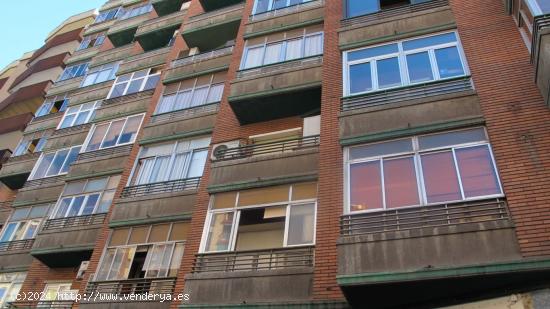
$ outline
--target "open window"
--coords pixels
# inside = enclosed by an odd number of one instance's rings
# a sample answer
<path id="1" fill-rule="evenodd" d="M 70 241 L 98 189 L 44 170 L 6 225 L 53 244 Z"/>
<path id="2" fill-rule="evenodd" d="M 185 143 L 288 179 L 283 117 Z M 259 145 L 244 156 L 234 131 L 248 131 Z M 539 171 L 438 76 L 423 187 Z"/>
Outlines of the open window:
<path id="1" fill-rule="evenodd" d="M 38 132 L 28 135 L 24 136 L 16 148 L 12 156 L 13 157 L 24 155 L 26 154 L 37 153 L 42 151 L 47 141 L 48 136 L 52 133 L 48 130 L 46 131 Z"/>
<path id="2" fill-rule="evenodd" d="M 44 102 L 35 113 L 35 117 L 39 117 L 47 115 L 65 111 L 69 103 L 69 99 L 65 96 L 55 96 L 57 97 L 52 97 L 45 100 Z"/>

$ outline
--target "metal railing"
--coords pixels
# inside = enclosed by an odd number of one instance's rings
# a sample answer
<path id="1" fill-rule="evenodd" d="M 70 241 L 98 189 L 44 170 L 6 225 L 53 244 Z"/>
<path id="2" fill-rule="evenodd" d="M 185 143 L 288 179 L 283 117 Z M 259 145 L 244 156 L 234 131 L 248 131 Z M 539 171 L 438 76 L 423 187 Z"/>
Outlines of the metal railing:
<path id="1" fill-rule="evenodd" d="M 179 59 L 173 60 L 171 64 L 171 68 L 176 68 L 185 65 L 197 62 L 208 60 L 227 55 L 231 54 L 233 52 L 234 46 L 231 46 L 217 49 L 207 52 L 189 56 Z"/>
<path id="2" fill-rule="evenodd" d="M 9 160 L 12 154 L 12 151 L 9 149 L 4 149 L 0 150 L 0 166 L 5 163 Z"/>
<path id="3" fill-rule="evenodd" d="M 63 175 L 61 175 L 50 177 L 37 179 L 28 181 L 24 184 L 23 188 L 26 188 L 40 186 L 54 184 L 58 183 L 63 182 L 66 176 L 64 173 Z"/>
<path id="4" fill-rule="evenodd" d="M 116 295 L 139 294 L 143 294 L 147 293 L 154 294 L 171 294 L 174 290 L 176 278 L 171 277 L 169 278 L 145 278 L 110 281 L 95 281 L 89 282 L 85 290 L 87 295 L 96 294 L 111 294 Z M 111 302 L 114 300 L 106 300 Z"/>
<path id="5" fill-rule="evenodd" d="M 84 160 L 98 158 L 100 157 L 113 155 L 120 154 L 125 154 L 130 152 L 133 145 L 134 144 L 131 144 L 127 145 L 98 150 L 87 152 L 82 153 L 78 155 L 77 159 L 75 162 L 83 161 Z"/>
<path id="6" fill-rule="evenodd" d="M 341 108 L 342 112 L 373 106 L 382 105 L 401 101 L 426 98 L 435 96 L 474 90 L 471 78 L 470 76 L 440 81 L 425 83 L 370 93 L 344 98 L 342 99 Z"/>
<path id="7" fill-rule="evenodd" d="M 252 271 L 275 270 L 292 268 L 313 267 L 314 263 L 314 246 L 307 246 L 309 247 L 287 248 L 247 251 L 225 253 L 197 254 L 193 266 L 193 273 L 218 272 Z"/>
<path id="8" fill-rule="evenodd" d="M 198 188 L 201 178 L 202 177 L 194 177 L 196 178 L 191 178 L 169 181 L 146 184 L 131 186 L 124 188 L 121 194 L 121 198 L 125 198 L 138 197 L 148 195 L 166 193 L 177 192 L 187 190 L 193 190 Z"/>
<path id="9" fill-rule="evenodd" d="M 60 129 L 54 131 L 51 136 L 56 136 L 74 132 L 78 132 L 87 130 L 93 125 L 90 123 L 84 123 L 86 124 L 82 124 L 74 126 L 64 128 Z"/>
<path id="10" fill-rule="evenodd" d="M 210 19 L 215 16 L 222 15 L 224 15 L 231 11 L 235 11 L 243 8 L 240 7 L 244 7 L 244 3 L 242 2 L 241 2 L 236 4 L 229 6 L 217 9 L 212 11 L 206 12 L 196 15 L 189 17 L 188 23 L 195 21 L 202 20 Z"/>
<path id="11" fill-rule="evenodd" d="M 213 161 L 222 161 L 238 159 L 255 156 L 262 155 L 288 152 L 317 147 L 320 141 L 320 135 L 313 135 L 315 136 L 310 136 L 280 141 L 248 145 L 217 151 L 214 155 L 217 159 Z"/>
<path id="12" fill-rule="evenodd" d="M 70 300 L 68 301 L 57 300 L 53 301 L 47 301 L 25 302 L 12 302 L 7 304 L 6 308 L 12 309 L 21 308 L 33 308 L 46 309 L 53 308 L 60 309 L 64 308 L 69 309 L 73 307 L 74 301 Z"/>
<path id="13" fill-rule="evenodd" d="M 505 199 L 490 199 L 492 200 L 446 204 L 389 210 L 377 212 L 351 214 L 342 216 L 340 222 L 340 231 L 342 236 L 349 236 L 398 231 L 408 230 L 429 227 L 435 227 L 485 222 L 506 220 L 510 219 Z"/>
<path id="14" fill-rule="evenodd" d="M 534 17 L 533 27 L 533 31 L 531 47 L 531 62 L 534 63 L 538 60 L 540 51 L 538 47 L 540 39 L 539 37 L 541 32 L 545 29 L 550 27 L 550 14 L 547 14 Z"/>
<path id="15" fill-rule="evenodd" d="M 418 12 L 448 5 L 448 0 L 433 0 L 427 2 L 416 4 L 411 4 L 383 10 L 373 13 L 349 18 L 341 21 L 341 26 L 344 27 L 352 26 L 365 23 L 369 23 L 374 22 L 388 18 L 396 17 L 407 14 Z"/>
<path id="16" fill-rule="evenodd" d="M 190 108 L 160 114 L 152 116 L 150 122 L 151 123 L 167 122 L 168 121 L 187 118 L 194 117 L 194 116 L 209 113 L 214 113 L 219 111 L 220 102 L 211 103 Z"/>
<path id="17" fill-rule="evenodd" d="M 36 152 L 32 153 L 29 153 L 21 155 L 9 157 L 8 163 L 10 163 L 28 160 L 34 159 L 38 159 L 40 157 L 41 153 L 42 152 Z"/>
<path id="18" fill-rule="evenodd" d="M 106 216 L 106 213 L 101 213 L 99 214 L 94 214 L 90 215 L 61 218 L 50 219 L 45 222 L 42 230 L 46 231 L 47 230 L 59 229 L 72 227 L 92 225 L 102 224 Z"/>
<path id="19" fill-rule="evenodd" d="M 31 249 L 33 245 L 34 241 L 34 239 L 24 239 L 26 240 L 21 240 L 5 242 L 0 242 L 0 252 L 10 251 Z"/>
<path id="20" fill-rule="evenodd" d="M 276 17 L 278 16 L 285 15 L 297 12 L 311 8 L 321 7 L 324 6 L 325 0 L 315 0 L 313 1 L 309 1 L 289 6 L 279 9 L 272 10 L 257 14 L 251 15 L 250 17 L 250 21 L 258 21 Z"/>
<path id="21" fill-rule="evenodd" d="M 243 69 L 237 72 L 237 79 L 241 78 L 250 77 L 268 74 L 281 71 L 287 69 L 297 69 L 295 70 L 303 69 L 304 66 L 323 65 L 323 55 L 316 55 L 313 56 L 287 61 L 279 63 L 275 63 L 263 66 L 252 68 Z"/>

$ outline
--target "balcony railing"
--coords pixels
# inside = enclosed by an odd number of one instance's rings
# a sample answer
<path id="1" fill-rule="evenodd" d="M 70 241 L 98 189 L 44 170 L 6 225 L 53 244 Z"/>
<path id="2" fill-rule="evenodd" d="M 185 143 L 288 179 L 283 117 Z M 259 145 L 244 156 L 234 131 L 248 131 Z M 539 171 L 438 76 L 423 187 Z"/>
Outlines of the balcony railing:
<path id="1" fill-rule="evenodd" d="M 314 263 L 314 246 L 306 247 L 273 249 L 265 250 L 243 251 L 239 252 L 223 253 L 201 254 L 197 254 L 193 267 L 193 273 L 218 272 L 252 271 L 275 270 L 293 268 L 313 267 Z"/>
<path id="2" fill-rule="evenodd" d="M 495 221 L 506 221 L 510 218 L 507 207 L 507 202 L 503 199 L 494 199 L 490 200 L 439 205 L 397 209 L 375 212 L 345 215 L 341 217 L 341 236 L 350 236 L 389 232 L 401 231 L 429 227 L 435 227 Z"/>
<path id="3" fill-rule="evenodd" d="M 105 212 L 100 214 L 96 214 L 90 215 L 61 218 L 50 219 L 46 221 L 43 227 L 43 231 L 81 226 L 93 225 L 102 224 L 106 216 Z"/>
<path id="4" fill-rule="evenodd" d="M 217 158 L 213 161 L 222 161 L 238 159 L 261 155 L 282 153 L 317 147 L 320 141 L 320 135 L 316 135 L 312 136 L 273 142 L 247 145 L 235 148 L 230 148 L 218 151 L 213 155 Z"/>
<path id="5" fill-rule="evenodd" d="M 130 152 L 131 148 L 132 148 L 133 144 L 128 144 L 130 145 L 127 145 L 98 150 L 87 152 L 82 153 L 78 155 L 76 162 L 82 161 L 84 160 L 119 154 L 124 154 Z"/>
<path id="6" fill-rule="evenodd" d="M 68 309 L 72 308 L 74 301 L 70 300 L 68 301 L 56 300 L 54 301 L 47 301 L 25 302 L 14 302 L 8 303 L 6 307 L 10 309 L 22 308 L 32 308 L 47 309 L 51 308 L 60 309 Z"/>
<path id="7" fill-rule="evenodd" d="M 463 77 L 440 81 L 425 83 L 381 91 L 359 95 L 342 99 L 341 108 L 342 112 L 374 106 L 381 105 L 408 100 L 428 98 L 430 97 L 474 90 L 471 78 L 469 76 Z"/>
<path id="8" fill-rule="evenodd" d="M 97 281 L 89 282 L 85 290 L 87 295 L 109 294 L 116 295 L 141 294 L 149 293 L 150 294 L 172 294 L 175 286 L 176 278 L 140 278 L 138 279 L 132 279 L 113 281 Z M 112 302 L 116 300 L 115 299 L 106 301 Z"/>
<path id="9" fill-rule="evenodd" d="M 198 188 L 201 178 L 200 176 L 195 178 L 191 178 L 169 181 L 138 185 L 134 186 L 125 187 L 122 192 L 121 198 L 126 198 L 137 197 L 156 194 L 176 192 L 187 190 L 193 190 Z"/>
<path id="10" fill-rule="evenodd" d="M 237 72 L 237 78 L 245 78 L 269 74 L 283 70 L 288 69 L 297 69 L 306 66 L 322 65 L 323 61 L 323 55 L 312 56 L 288 61 L 261 66 L 260 67 L 243 69 Z"/>
<path id="11" fill-rule="evenodd" d="M 51 136 L 56 136 L 70 133 L 77 132 L 82 132 L 87 130 L 93 125 L 90 123 L 86 123 L 84 124 L 79 125 L 63 128 L 59 129 L 53 132 Z"/>
<path id="12" fill-rule="evenodd" d="M 46 185 L 55 184 L 63 181 L 66 176 L 66 174 L 56 176 L 43 178 L 32 180 L 27 181 L 24 185 L 23 188 L 27 188 Z"/>
<path id="13" fill-rule="evenodd" d="M 19 250 L 24 250 L 31 249 L 33 245 L 34 241 L 34 239 L 24 239 L 26 240 L 21 240 L 5 242 L 0 242 L 0 252 L 12 251 Z"/>
<path id="14" fill-rule="evenodd" d="M 341 26 L 344 27 L 354 26 L 360 24 L 366 24 L 389 18 L 396 17 L 407 14 L 418 12 L 448 5 L 448 0 L 434 0 L 426 2 L 417 4 L 411 4 L 388 9 L 381 10 L 381 11 L 365 15 L 358 16 L 345 19 L 341 22 Z"/>
<path id="15" fill-rule="evenodd" d="M 233 52 L 234 46 L 224 47 L 225 48 L 216 49 L 211 51 L 190 56 L 174 60 L 171 64 L 171 68 L 175 68 L 193 63 L 208 60 L 227 55 L 231 54 Z"/>
<path id="16" fill-rule="evenodd" d="M 218 112 L 219 108 L 219 102 L 215 103 L 212 103 L 194 107 L 175 111 L 161 114 L 155 115 L 151 118 L 150 123 L 157 123 L 193 117 L 194 116 L 209 113 L 213 113 Z"/>
<path id="17" fill-rule="evenodd" d="M 0 150 L 0 166 L 5 163 L 9 160 L 12 154 L 12 151 L 9 149 L 4 149 Z"/>
<path id="18" fill-rule="evenodd" d="M 38 159 L 40 157 L 41 153 L 42 152 L 36 152 L 32 153 L 29 153 L 21 155 L 15 156 L 10 157 L 8 161 L 10 163 L 34 159 Z"/>
<path id="19" fill-rule="evenodd" d="M 313 0 L 315 1 L 310 1 L 297 4 L 278 9 L 268 11 L 250 16 L 250 21 L 258 21 L 276 17 L 279 16 L 285 15 L 304 10 L 311 8 L 321 7 L 324 6 L 325 0 Z"/>

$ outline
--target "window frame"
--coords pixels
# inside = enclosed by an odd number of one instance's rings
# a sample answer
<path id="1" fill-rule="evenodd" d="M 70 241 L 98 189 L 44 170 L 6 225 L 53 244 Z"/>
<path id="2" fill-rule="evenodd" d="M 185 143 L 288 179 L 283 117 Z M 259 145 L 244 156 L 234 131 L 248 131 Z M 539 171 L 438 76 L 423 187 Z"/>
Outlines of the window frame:
<path id="1" fill-rule="evenodd" d="M 83 62 L 85 63 L 81 63 L 72 65 L 65 67 L 63 71 L 60 75 L 57 81 L 58 82 L 64 81 L 79 77 L 84 76 L 87 74 L 89 62 Z M 72 69 L 72 71 L 69 75 L 68 71 L 69 73 Z M 64 75 L 68 75 L 67 77 Z"/>
<path id="2" fill-rule="evenodd" d="M 130 19 L 136 17 L 150 13 L 153 9 L 153 7 L 150 3 L 146 3 L 146 4 L 134 6 L 127 9 L 126 8 L 122 8 L 122 13 L 117 13 L 117 19 L 122 20 Z M 138 13 L 133 13 L 136 12 Z"/>
<path id="3" fill-rule="evenodd" d="M 94 47 L 102 46 L 104 42 L 106 37 L 106 33 L 105 32 L 101 32 L 101 33 L 89 35 L 84 37 L 79 46 L 77 47 L 76 51 L 79 51 Z"/>
<path id="4" fill-rule="evenodd" d="M 101 83 L 110 81 L 116 78 L 116 74 L 119 68 L 121 61 L 117 62 L 109 63 L 92 68 L 88 68 L 87 72 L 84 76 L 80 84 L 80 88 L 88 87 L 94 85 Z M 111 70 L 110 74 L 108 75 L 108 79 L 100 81 L 98 81 L 98 77 L 104 72 L 108 71 Z M 93 74 L 95 74 L 95 76 L 92 83 L 86 84 L 88 77 Z"/>
<path id="5" fill-rule="evenodd" d="M 116 7 L 118 8 L 114 8 L 99 12 L 96 18 L 95 19 L 93 24 L 98 24 L 106 21 L 113 20 L 119 17 L 120 14 L 123 9 L 122 7 Z M 108 20 L 107 18 L 112 11 L 114 11 L 116 10 L 115 14 L 110 18 Z"/>
<path id="6" fill-rule="evenodd" d="M 412 37 L 396 41 L 393 41 L 346 50 L 342 52 L 343 70 L 343 97 L 351 97 L 395 89 L 410 87 L 415 85 L 431 83 L 463 77 L 470 76 L 470 72 L 468 63 L 458 31 L 455 30 L 432 33 L 425 35 Z M 435 56 L 435 50 L 445 49 L 450 47 L 456 47 L 460 58 L 461 64 L 464 74 L 462 75 L 443 78 L 440 77 L 439 68 Z M 406 58 L 409 55 L 418 54 L 424 52 L 428 52 L 430 59 L 430 63 L 433 79 L 428 81 L 414 82 L 410 82 L 410 76 Z M 400 85 L 382 88 L 378 88 L 378 77 L 376 65 L 377 61 L 395 58 L 397 57 L 401 82 Z M 350 70 L 351 66 L 370 63 L 372 90 L 351 93 L 351 81 Z M 456 42 L 438 44 L 420 48 L 403 51 L 403 43 L 405 42 L 447 34 L 454 33 L 456 38 Z M 350 61 L 348 61 L 348 55 L 353 52 L 375 48 L 395 44 L 398 46 L 398 51 L 390 54 L 386 54 Z"/>
<path id="7" fill-rule="evenodd" d="M 63 116 L 61 120 L 56 128 L 56 130 L 58 130 L 66 128 L 70 128 L 76 126 L 75 123 L 78 118 L 79 115 L 84 112 L 90 111 L 90 112 L 86 118 L 85 122 L 77 125 L 83 125 L 89 123 L 94 115 L 95 115 L 95 111 L 101 106 L 101 101 L 95 101 L 93 107 L 84 111 L 82 110 L 85 105 L 90 103 L 92 102 L 89 102 L 78 105 L 79 109 L 78 111 L 73 113 L 68 113 L 71 108 L 71 107 L 75 107 L 77 106 L 72 106 L 67 108 L 65 111 Z M 65 120 L 69 115 L 75 115 L 75 117 L 71 123 L 71 125 L 65 127 L 61 127 Z"/>
<path id="8" fill-rule="evenodd" d="M 28 179 L 29 181 L 32 180 L 50 178 L 59 176 L 67 174 L 71 164 L 75 162 L 74 161 L 70 163 L 67 167 L 67 172 L 61 172 L 67 163 L 71 152 L 73 149 L 80 148 L 77 154 L 81 153 L 82 145 L 79 145 L 70 147 L 59 149 L 53 152 L 43 153 L 41 155 L 34 166 Z M 67 150 L 67 154 L 61 165 L 60 172 L 54 175 L 47 176 L 48 172 L 52 166 L 58 153 Z M 35 178 L 37 170 L 45 155 L 53 154 L 51 153 L 55 154 L 51 161 L 46 170 L 44 177 L 39 178 Z M 76 157 L 75 160 L 76 162 Z"/>
<path id="9" fill-rule="evenodd" d="M 253 6 L 252 15 L 257 15 L 270 12 L 276 10 L 281 10 L 290 7 L 299 5 L 310 2 L 314 1 L 316 0 L 299 0 L 302 2 L 300 3 L 291 5 L 290 2 L 292 0 L 286 0 L 287 4 L 283 7 L 275 9 L 273 7 L 275 0 L 267 0 L 269 1 L 268 8 L 266 11 L 261 12 L 257 12 L 258 0 L 255 0 Z"/>
<path id="10" fill-rule="evenodd" d="M 34 117 L 36 118 L 58 113 L 63 112 L 66 110 L 70 100 L 69 99 L 66 94 L 63 97 L 59 96 L 54 96 L 56 97 L 46 99 L 40 106 L 36 111 Z M 52 111 L 54 107 L 56 102 L 60 102 L 63 101 L 62 105 L 61 106 L 57 112 L 52 113 Z"/>
<path id="11" fill-rule="evenodd" d="M 121 118 L 116 118 L 107 122 L 97 123 L 96 122 L 90 130 L 86 139 L 82 146 L 80 153 L 84 153 L 96 151 L 106 149 L 118 147 L 135 143 L 136 138 L 137 140 L 137 135 L 143 124 L 145 113 L 139 113 L 141 114 L 132 115 Z M 113 123 L 123 119 L 125 120 L 124 124 L 121 129 L 120 133 L 124 132 L 130 118 L 136 117 L 141 115 L 141 119 L 137 128 L 134 138 L 130 141 L 126 143 L 118 144 L 118 142 L 122 136 L 122 134 L 119 135 L 115 144 L 116 145 L 101 148 L 101 146 L 104 142 L 107 135 Z M 98 126 L 103 125 L 108 123 L 109 124 L 101 141 L 98 149 L 92 150 L 85 150 L 87 149 L 92 138 Z"/>
<path id="12" fill-rule="evenodd" d="M 44 131 L 38 132 L 22 137 L 15 149 L 11 157 L 15 157 L 22 156 L 28 154 L 38 153 L 42 151 L 44 147 L 47 142 L 47 140 L 50 135 L 50 131 Z M 30 151 L 30 147 L 36 139 L 38 141 L 33 149 L 34 150 Z"/>
<path id="13" fill-rule="evenodd" d="M 4 242 L 9 242 L 33 239 L 35 238 L 40 228 L 42 222 L 42 218 L 25 218 L 25 219 L 14 221 L 8 221 L 4 226 L 1 231 L 0 235 L 0 239 L 4 238 L 5 234 L 7 230 L 9 225 L 15 224 L 16 226 L 8 240 Z M 33 233 L 32 237 L 26 239 L 25 236 L 28 232 L 31 227 L 33 222 L 37 223 L 35 231 Z M 16 235 L 17 229 L 24 223 L 24 229 L 22 233 L 23 237 L 22 239 L 14 239 Z"/>
<path id="14" fill-rule="evenodd" d="M 145 69 L 129 73 L 119 76 L 117 76 L 107 96 L 107 99 L 118 98 L 124 96 L 141 92 L 147 90 L 155 89 L 156 88 L 145 89 L 145 87 L 150 78 L 154 77 L 159 76 L 159 81 L 157 81 L 157 85 L 160 80 L 160 76 L 162 72 L 159 68 L 156 73 L 150 74 L 152 70 L 158 69 L 156 68 L 148 68 L 150 69 Z M 124 89 L 123 94 L 115 97 L 111 97 L 113 93 L 116 86 L 120 85 L 126 83 L 126 87 Z M 127 93 L 129 88 L 132 83 L 141 79 L 141 84 L 137 92 Z M 138 73 L 147 70 L 146 75 L 134 79 L 134 76 Z M 126 76 L 130 75 L 129 79 L 124 81 L 118 81 L 122 77 Z"/>
<path id="15" fill-rule="evenodd" d="M 416 135 L 405 138 L 398 138 L 379 142 L 355 145 L 344 148 L 344 214 L 349 215 L 365 213 L 381 212 L 389 210 L 425 207 L 446 204 L 473 201 L 494 198 L 501 198 L 505 196 L 504 190 L 497 165 L 495 159 L 493 150 L 489 140 L 487 131 L 485 127 L 471 127 L 471 128 L 451 130 L 433 133 Z M 383 207 L 378 209 L 351 211 L 351 165 L 354 164 L 379 161 L 381 166 L 380 173 L 383 176 L 383 160 L 387 160 L 412 157 L 414 164 L 418 195 L 419 204 L 401 207 L 387 208 L 385 199 L 382 200 Z M 499 189 L 501 193 L 495 194 L 471 197 L 466 197 L 465 195 L 458 163 L 456 155 L 456 150 L 472 148 L 477 146 L 486 146 L 489 152 L 490 158 Z M 421 155 L 438 153 L 451 151 L 453 155 L 453 166 L 456 170 L 457 180 L 462 198 L 457 200 L 428 203 L 424 175 L 422 167 Z M 483 141 L 460 143 L 432 148 L 420 149 L 418 142 L 420 137 L 432 136 L 441 134 L 479 129 L 483 128 L 485 135 L 485 140 Z M 411 140 L 412 146 L 412 151 L 365 157 L 358 159 L 350 159 L 350 149 L 367 145 L 383 144 L 388 142 L 401 140 Z M 381 191 L 384 196 L 385 188 L 384 179 L 381 177 Z"/>

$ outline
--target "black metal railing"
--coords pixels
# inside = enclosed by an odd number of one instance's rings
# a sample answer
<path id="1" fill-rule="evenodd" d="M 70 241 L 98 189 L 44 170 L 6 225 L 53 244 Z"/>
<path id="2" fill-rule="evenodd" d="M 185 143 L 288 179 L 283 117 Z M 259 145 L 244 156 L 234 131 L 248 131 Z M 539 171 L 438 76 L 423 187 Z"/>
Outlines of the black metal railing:
<path id="1" fill-rule="evenodd" d="M 214 154 L 216 161 L 222 161 L 238 159 L 260 155 L 290 152 L 310 148 L 318 147 L 320 139 L 320 135 L 313 135 L 315 136 L 310 136 L 280 141 L 248 145 L 216 151 Z"/>
<path id="2" fill-rule="evenodd" d="M 71 133 L 75 132 L 79 132 L 87 130 L 91 127 L 92 124 L 90 123 L 87 123 L 83 124 L 59 129 L 53 132 L 51 136 L 56 136 Z"/>
<path id="3" fill-rule="evenodd" d="M 198 54 L 184 57 L 177 59 L 172 61 L 171 68 L 175 68 L 190 64 L 192 63 L 204 61 L 216 58 L 223 56 L 229 55 L 234 51 L 234 46 L 225 47 Z"/>
<path id="4" fill-rule="evenodd" d="M 11 302 L 7 304 L 6 308 L 12 309 L 21 308 L 21 309 L 26 308 L 32 308 L 47 309 L 51 308 L 60 309 L 69 309 L 73 307 L 74 301 L 70 300 L 69 301 L 59 300 L 53 301 L 43 301 L 27 302 L 21 301 L 23 302 Z"/>
<path id="5" fill-rule="evenodd" d="M 34 239 L 24 239 L 26 240 L 21 240 L 5 242 L 0 242 L 0 252 L 10 251 L 23 250 L 31 249 L 33 245 L 34 241 Z"/>
<path id="6" fill-rule="evenodd" d="M 187 190 L 193 190 L 198 188 L 201 178 L 202 177 L 194 177 L 196 178 L 191 178 L 169 181 L 146 184 L 125 187 L 121 194 L 121 198 L 125 198 L 138 197 L 148 195 L 165 193 L 176 192 Z"/>
<path id="7" fill-rule="evenodd" d="M 361 24 L 366 24 L 379 21 L 384 19 L 396 17 L 407 14 L 409 14 L 431 9 L 448 5 L 448 0 L 434 0 L 426 2 L 417 4 L 412 4 L 395 7 L 396 8 L 385 9 L 378 12 L 360 16 L 348 18 L 341 21 L 341 26 L 346 27 L 353 26 Z"/>
<path id="8" fill-rule="evenodd" d="M 152 96 L 154 92 L 154 89 L 149 89 L 143 91 L 127 94 L 114 97 L 107 99 L 104 100 L 101 107 L 104 107 L 121 103 L 126 103 L 129 101 L 134 100 L 138 100 L 144 98 L 148 98 Z"/>
<path id="9" fill-rule="evenodd" d="M 87 152 L 82 153 L 78 155 L 77 159 L 75 162 L 107 156 L 121 154 L 126 154 L 130 152 L 133 145 L 134 144 L 131 144 L 127 145 L 98 150 Z"/>
<path id="10" fill-rule="evenodd" d="M 342 112 L 374 106 L 409 100 L 426 98 L 441 95 L 474 90 L 471 78 L 467 76 L 447 80 L 425 83 L 392 89 L 359 95 L 342 99 L 341 108 Z"/>
<path id="11" fill-rule="evenodd" d="M 43 186 L 63 182 L 66 176 L 65 174 L 57 176 L 42 178 L 28 181 L 24 184 L 23 188 L 27 188 L 39 186 Z"/>
<path id="12" fill-rule="evenodd" d="M 322 65 L 323 63 L 323 55 L 321 54 L 292 60 L 255 67 L 243 69 L 237 72 L 237 79 L 243 78 L 247 78 L 269 74 L 273 73 L 277 73 L 283 70 L 287 70 L 291 69 L 296 70 L 302 69 L 306 67 Z"/>
<path id="13" fill-rule="evenodd" d="M 314 263 L 314 246 L 306 246 L 308 247 L 286 248 L 235 252 L 225 253 L 197 254 L 194 262 L 193 269 L 193 273 L 218 272 L 255 271 L 308 267 L 313 267 Z"/>
<path id="14" fill-rule="evenodd" d="M 106 213 L 102 213 L 98 214 L 60 218 L 50 219 L 45 222 L 43 228 L 44 231 L 49 230 L 67 228 L 72 227 L 92 225 L 102 224 L 106 216 Z"/>
<path id="15" fill-rule="evenodd" d="M 457 203 L 388 210 L 378 212 L 362 213 L 345 215 L 341 217 L 340 230 L 342 236 L 349 236 L 408 230 L 429 227 L 435 227 L 506 220 L 510 219 L 505 199 L 493 199 L 482 201 Z"/>
<path id="16" fill-rule="evenodd" d="M 86 288 L 85 293 L 89 295 L 94 294 L 94 295 L 101 294 L 123 295 L 134 294 L 143 294 L 147 293 L 152 294 L 171 294 L 174 290 L 176 278 L 171 277 L 169 278 L 145 278 L 110 281 L 95 281 L 89 282 Z"/>
<path id="17" fill-rule="evenodd" d="M 220 102 L 214 102 L 216 103 L 211 103 L 190 108 L 164 113 L 152 116 L 150 122 L 151 123 L 167 122 L 168 121 L 188 118 L 203 114 L 210 113 L 214 113 L 219 111 Z"/>

